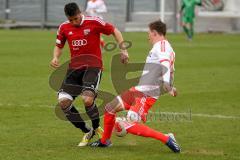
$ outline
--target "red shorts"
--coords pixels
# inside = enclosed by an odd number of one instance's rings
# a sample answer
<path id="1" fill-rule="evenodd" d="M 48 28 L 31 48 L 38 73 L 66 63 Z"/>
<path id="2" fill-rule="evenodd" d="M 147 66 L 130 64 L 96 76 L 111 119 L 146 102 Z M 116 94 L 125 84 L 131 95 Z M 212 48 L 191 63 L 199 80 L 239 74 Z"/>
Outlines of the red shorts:
<path id="1" fill-rule="evenodd" d="M 141 92 L 135 89 L 135 87 L 133 87 L 128 90 L 124 92 L 119 96 L 118 97 L 119 101 L 121 102 L 125 109 L 126 110 L 132 111 L 138 114 L 142 121 L 146 123 L 148 111 L 153 105 L 156 101 L 156 99 L 149 96 L 145 95 Z"/>

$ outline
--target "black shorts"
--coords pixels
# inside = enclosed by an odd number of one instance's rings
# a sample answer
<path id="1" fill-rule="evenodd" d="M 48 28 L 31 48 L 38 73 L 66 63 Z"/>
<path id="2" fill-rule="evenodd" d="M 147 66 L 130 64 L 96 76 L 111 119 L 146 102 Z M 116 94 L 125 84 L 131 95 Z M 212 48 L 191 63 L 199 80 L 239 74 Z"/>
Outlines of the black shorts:
<path id="1" fill-rule="evenodd" d="M 79 95 L 85 90 L 89 90 L 96 94 L 97 94 L 98 85 L 99 85 L 101 78 L 102 70 L 98 68 L 88 68 L 84 69 L 79 69 L 75 70 L 71 69 L 68 70 L 59 92 L 65 92 L 72 96 L 74 98 L 75 98 Z"/>

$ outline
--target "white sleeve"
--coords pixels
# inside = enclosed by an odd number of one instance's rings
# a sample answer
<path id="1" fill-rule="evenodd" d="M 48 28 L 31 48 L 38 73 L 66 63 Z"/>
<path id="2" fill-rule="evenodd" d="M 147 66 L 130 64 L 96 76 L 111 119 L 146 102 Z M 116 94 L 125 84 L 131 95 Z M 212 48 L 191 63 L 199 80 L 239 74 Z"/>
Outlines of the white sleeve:
<path id="1" fill-rule="evenodd" d="M 165 67 L 167 67 L 163 69 L 163 75 L 162 73 L 163 82 L 166 83 L 170 84 L 170 79 L 171 79 L 170 75 L 171 77 L 170 70 L 170 62 L 168 61 L 164 61 L 160 63 Z"/>

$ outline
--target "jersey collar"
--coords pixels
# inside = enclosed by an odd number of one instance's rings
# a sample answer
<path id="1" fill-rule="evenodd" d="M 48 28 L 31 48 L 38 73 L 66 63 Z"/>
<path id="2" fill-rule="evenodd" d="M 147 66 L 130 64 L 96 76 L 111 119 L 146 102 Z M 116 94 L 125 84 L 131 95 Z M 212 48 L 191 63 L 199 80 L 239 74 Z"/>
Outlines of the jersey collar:
<path id="1" fill-rule="evenodd" d="M 85 19 L 85 16 L 83 15 L 81 15 L 82 19 L 80 23 L 80 25 L 82 25 Z"/>

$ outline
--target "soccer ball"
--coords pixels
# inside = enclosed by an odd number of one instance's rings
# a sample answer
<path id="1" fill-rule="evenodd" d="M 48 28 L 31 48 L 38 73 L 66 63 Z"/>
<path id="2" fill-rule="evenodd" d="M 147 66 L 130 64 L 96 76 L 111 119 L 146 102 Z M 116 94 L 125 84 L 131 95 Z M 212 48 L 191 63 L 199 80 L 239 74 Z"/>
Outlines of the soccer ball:
<path id="1" fill-rule="evenodd" d="M 126 124 L 126 118 L 124 117 L 118 117 L 116 118 L 115 127 L 115 134 L 119 137 L 123 137 L 127 135 L 127 133 L 126 129 L 124 125 L 125 122 Z"/>

